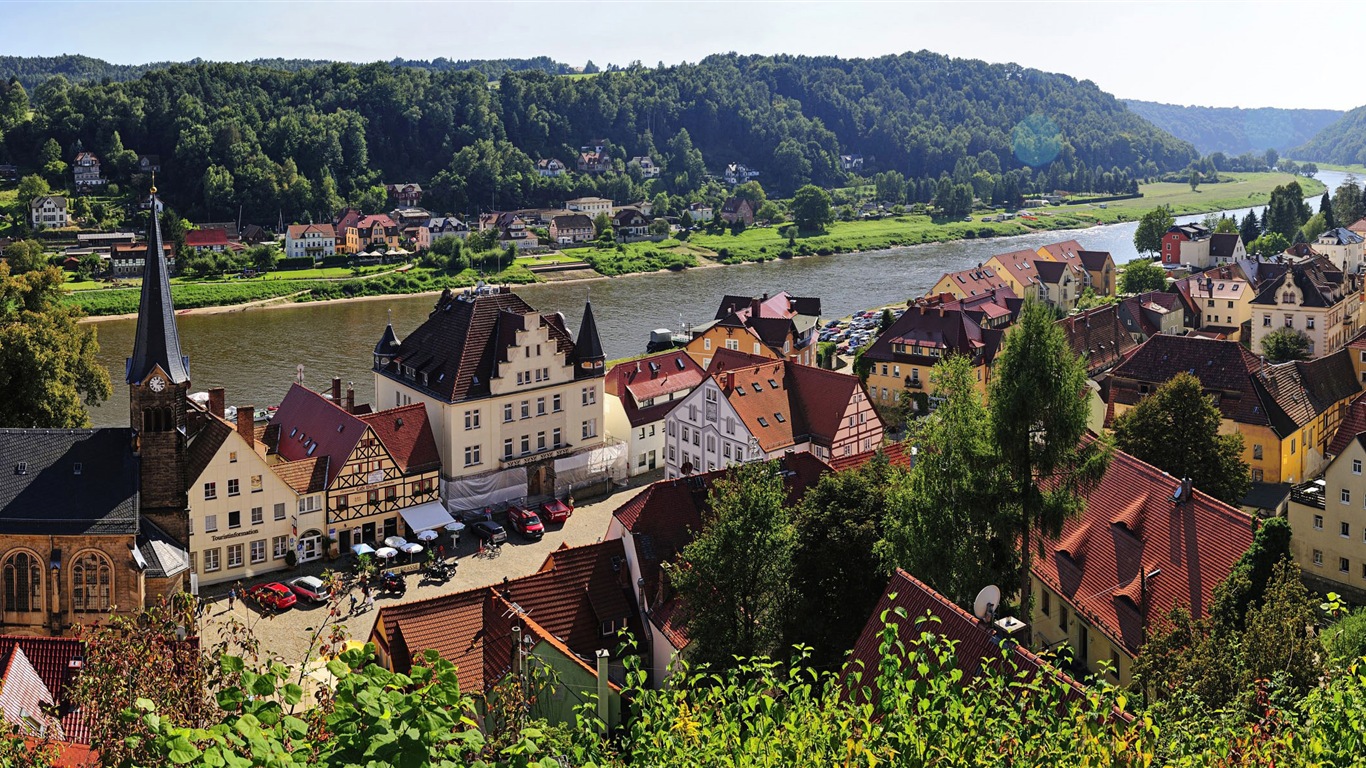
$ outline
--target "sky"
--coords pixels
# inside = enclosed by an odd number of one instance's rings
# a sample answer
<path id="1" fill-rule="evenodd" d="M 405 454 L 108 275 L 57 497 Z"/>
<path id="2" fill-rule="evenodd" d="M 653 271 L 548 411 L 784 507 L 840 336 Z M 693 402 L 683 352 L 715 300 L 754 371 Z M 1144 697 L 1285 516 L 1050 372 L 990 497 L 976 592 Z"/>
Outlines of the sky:
<path id="1" fill-rule="evenodd" d="M 47 55 L 78 53 L 121 64 L 199 58 L 232 62 L 267 57 L 345 60 L 519 58 L 543 55 L 573 65 L 695 61 L 711 53 L 779 53 L 865 57 L 922 50 L 995 62 L 1009 62 L 1084 79 L 1121 98 L 1214 106 L 1352 109 L 1366 102 L 1353 79 L 1313 81 L 1320 73 L 1359 72 L 1366 58 L 1353 33 L 1333 43 L 1328 30 L 1359 30 L 1366 26 L 1366 3 L 1187 0 L 1180 2 L 973 0 L 910 2 L 855 0 L 811 2 L 750 0 L 507 1 L 353 2 L 272 2 L 189 0 L 83 2 L 0 0 L 0 29 L 32 31 L 0 37 L 0 55 Z"/>

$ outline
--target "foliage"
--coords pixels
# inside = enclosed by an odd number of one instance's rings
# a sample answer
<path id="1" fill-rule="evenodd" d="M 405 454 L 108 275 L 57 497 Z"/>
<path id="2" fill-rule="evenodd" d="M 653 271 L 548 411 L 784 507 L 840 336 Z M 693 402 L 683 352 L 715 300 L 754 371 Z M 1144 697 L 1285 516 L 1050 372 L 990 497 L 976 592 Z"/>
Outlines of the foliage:
<path id="1" fill-rule="evenodd" d="M 1332 200 L 1332 207 L 1333 217 L 1337 226 L 1350 226 L 1362 218 L 1366 218 L 1366 196 L 1359 185 L 1355 176 L 1349 175 L 1335 191 Z"/>
<path id="2" fill-rule="evenodd" d="M 1293 240 L 1296 234 L 1311 216 L 1308 204 L 1304 202 L 1305 193 L 1298 181 L 1291 181 L 1286 184 L 1278 186 L 1272 191 L 1268 205 L 1264 213 L 1265 220 L 1263 229 L 1268 233 L 1274 232 L 1289 240 Z"/>
<path id="3" fill-rule="evenodd" d="M 1309 358 L 1309 338 L 1302 330 L 1289 327 L 1283 327 L 1275 330 L 1263 337 L 1261 344 L 1262 351 L 1271 363 L 1280 363 L 1295 360 L 1303 360 Z"/>
<path id="4" fill-rule="evenodd" d="M 1205 394 L 1200 380 L 1189 373 L 1181 372 L 1158 387 L 1156 391 L 1116 418 L 1112 426 L 1116 447 L 1178 478 L 1190 478 L 1195 487 L 1231 505 L 1237 505 L 1250 486 L 1249 465 L 1242 459 L 1243 439 L 1241 433 L 1219 434 L 1221 414 L 1212 397 Z"/>
<path id="5" fill-rule="evenodd" d="M 1103 296 L 1096 293 L 1093 287 L 1087 285 L 1077 299 L 1077 309 L 1084 310 L 1116 303 L 1118 303 L 1119 297 L 1112 295 L 1107 295 Z"/>
<path id="6" fill-rule="evenodd" d="M 1248 252 L 1256 257 L 1267 258 L 1273 257 L 1284 252 L 1291 244 L 1289 240 L 1278 232 L 1266 232 L 1246 245 Z"/>
<path id="7" fill-rule="evenodd" d="M 108 398 L 112 393 L 108 370 L 95 358 L 99 349 L 94 327 L 80 325 L 81 310 L 62 302 L 64 277 L 60 270 L 50 267 L 12 276 L 8 265 L 0 263 L 0 393 L 0 426 L 22 428 L 71 428 L 89 426 L 88 408 Z"/>
<path id="8" fill-rule="evenodd" d="M 1260 522 L 1253 539 L 1253 543 L 1237 562 L 1211 610 L 1211 615 L 1222 625 L 1239 629 L 1244 629 L 1251 609 L 1262 602 L 1278 565 L 1291 559 L 1291 528 L 1286 518 L 1274 517 Z M 1241 576 L 1234 580 L 1233 575 Z"/>
<path id="9" fill-rule="evenodd" d="M 1307 220 L 1301 227 L 1299 231 L 1300 234 L 1306 242 L 1313 242 L 1324 232 L 1328 230 L 1330 225 L 1324 213 L 1316 213 Z"/>
<path id="10" fill-rule="evenodd" d="M 1261 229 L 1255 212 L 1249 210 L 1242 220 L 1239 229 L 1239 233 L 1245 247 L 1249 246 L 1255 240 L 1261 235 Z"/>
<path id="11" fill-rule="evenodd" d="M 1366 608 L 1362 608 L 1339 619 L 1323 631 L 1324 645 L 1334 660 L 1350 663 L 1366 656 Z"/>
<path id="12" fill-rule="evenodd" d="M 1167 274 L 1165 269 L 1157 263 L 1146 259 L 1136 259 L 1126 263 L 1120 277 L 1119 291 L 1123 294 L 1138 294 L 1153 291 L 1161 291 L 1165 289 Z"/>
<path id="13" fill-rule="evenodd" d="M 17 240 L 10 243 L 3 248 L 3 256 L 9 265 L 11 273 L 16 276 L 44 268 L 49 265 L 41 242 L 31 240 Z"/>
<path id="14" fill-rule="evenodd" d="M 27 219 L 31 210 L 31 202 L 35 198 L 51 194 L 51 187 L 45 179 L 37 175 L 26 175 L 19 180 L 17 197 L 19 205 L 19 214 Z"/>
<path id="15" fill-rule="evenodd" d="M 881 333 L 889 329 L 895 323 L 895 317 L 890 308 L 884 308 L 879 318 L 879 323 L 878 332 Z"/>
<path id="16" fill-rule="evenodd" d="M 778 650 L 790 591 L 795 533 L 787 507 L 786 493 L 777 462 L 755 462 L 738 466 L 714 484 L 709 495 L 710 518 L 694 540 L 683 550 L 667 572 L 688 608 L 685 624 L 690 639 L 689 658 L 721 668 L 729 665 L 734 656 L 768 655 Z"/>
<path id="17" fill-rule="evenodd" d="M 1245 162 L 1255 162 L 1260 166 L 1266 165 L 1263 151 L 1268 147 L 1286 150 L 1304 143 L 1343 115 L 1342 111 L 1325 109 L 1237 108 L 1183 106 L 1125 99 L 1125 104 L 1132 111 L 1179 138 L 1192 143 L 1201 153 L 1212 153 L 1220 161 L 1217 166 L 1219 171 L 1230 170 L 1236 155 L 1242 155 Z"/>
<path id="18" fill-rule="evenodd" d="M 798 189 L 793 198 L 790 206 L 794 223 L 803 232 L 821 232 L 834 220 L 830 195 L 823 189 L 809 184 Z"/>
<path id="19" fill-rule="evenodd" d="M 1019 535 L 1021 600 L 1026 600 L 1030 592 L 1031 536 L 1057 536 L 1066 520 L 1082 512 L 1082 492 L 1100 479 L 1110 461 L 1110 446 L 1104 439 L 1086 439 L 1089 410 L 1085 396 L 1087 377 L 1084 361 L 1075 354 L 1047 304 L 1027 302 L 1016 324 L 1008 332 L 995 362 L 988 400 L 996 444 L 1005 478 L 1000 500 L 1014 515 L 1012 524 Z M 1029 605 L 1021 605 L 1023 616 L 1028 620 Z"/>
<path id="20" fill-rule="evenodd" d="M 1231 216 L 1220 216 L 1216 225 L 1213 229 L 1214 233 L 1234 234 L 1238 233 L 1239 229 L 1237 220 Z"/>
<path id="21" fill-rule="evenodd" d="M 1295 156 L 1309 158 L 1322 162 L 1351 165 L 1366 162 L 1366 108 L 1359 107 L 1341 115 L 1338 119 L 1327 125 L 1292 151 Z"/>
<path id="22" fill-rule="evenodd" d="M 1150 211 L 1143 216 L 1135 232 L 1134 239 L 1135 248 L 1142 253 L 1155 253 L 1160 250 L 1162 238 L 1174 224 L 1174 218 L 1170 210 L 1165 207 L 1159 207 Z"/>
<path id="23" fill-rule="evenodd" d="M 921 448 L 907 483 L 899 483 L 886 490 L 893 496 L 885 540 L 877 548 L 888 568 L 902 567 L 959 605 L 969 605 L 976 592 L 986 584 L 1007 582 L 1016 570 L 1015 527 L 1010 506 L 1000 503 L 1007 479 L 993 437 L 990 415 L 983 403 L 970 359 L 953 355 L 937 364 L 930 375 L 931 389 L 942 399 L 933 414 L 919 423 L 920 433 L 911 439 Z"/>

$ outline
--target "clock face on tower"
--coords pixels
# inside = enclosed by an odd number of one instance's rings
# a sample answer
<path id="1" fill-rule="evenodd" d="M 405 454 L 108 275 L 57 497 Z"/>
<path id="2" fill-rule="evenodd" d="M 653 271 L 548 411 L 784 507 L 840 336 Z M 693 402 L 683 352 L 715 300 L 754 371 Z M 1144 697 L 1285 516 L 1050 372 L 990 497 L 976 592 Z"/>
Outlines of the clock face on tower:
<path id="1" fill-rule="evenodd" d="M 166 383 L 164 379 L 161 376 L 157 375 L 150 378 L 148 382 L 149 388 L 154 392 L 159 393 L 164 390 Z"/>

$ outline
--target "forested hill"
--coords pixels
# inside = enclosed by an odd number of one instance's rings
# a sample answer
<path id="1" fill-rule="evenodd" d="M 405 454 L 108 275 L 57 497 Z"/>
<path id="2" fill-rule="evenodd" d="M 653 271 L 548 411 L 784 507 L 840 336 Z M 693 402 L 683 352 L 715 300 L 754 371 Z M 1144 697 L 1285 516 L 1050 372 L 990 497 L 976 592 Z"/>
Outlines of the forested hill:
<path id="1" fill-rule="evenodd" d="M 1292 150 L 1293 158 L 1339 164 L 1353 164 L 1366 163 L 1366 105 L 1347 112 L 1304 143 Z"/>
<path id="2" fill-rule="evenodd" d="M 1202 155 L 1217 152 L 1233 155 L 1274 149 L 1284 152 L 1303 143 L 1343 115 L 1340 110 L 1257 108 L 1252 109 L 1185 106 L 1133 100 L 1124 100 L 1129 109 L 1176 137 L 1192 143 Z"/>
<path id="3" fill-rule="evenodd" d="M 62 55 L 49 57 L 0 56 L 0 81 L 15 78 L 30 91 L 47 79 L 59 75 L 73 82 L 125 81 L 139 77 L 149 71 L 166 69 L 177 62 L 160 62 L 131 65 L 113 64 L 100 59 L 79 55 Z M 556 74 L 568 74 L 574 71 L 570 66 L 543 56 L 528 59 L 456 60 L 441 58 L 426 60 L 393 59 L 389 64 L 398 67 L 408 67 L 439 72 L 473 70 L 481 72 L 490 80 L 496 80 L 508 71 L 536 70 Z M 336 62 L 324 60 L 271 58 L 251 60 L 247 65 L 289 71 L 325 66 Z M 191 65 L 209 63 L 197 59 L 186 63 Z"/>
<path id="4" fill-rule="evenodd" d="M 589 77 L 557 77 L 541 71 L 507 71 L 493 89 L 482 72 L 428 70 L 382 64 L 333 64 L 293 71 L 239 64 L 172 65 L 124 82 L 73 83 L 53 77 L 28 93 L 13 85 L 0 94 L 0 161 L 43 170 L 60 182 L 51 162 L 70 162 L 78 149 L 94 150 L 117 179 L 143 153 L 160 154 L 163 170 L 157 181 L 173 205 L 190 214 L 239 209 L 255 222 L 328 215 L 343 201 L 373 208 L 376 183 L 415 180 L 429 189 L 424 204 L 443 213 L 540 205 L 588 193 L 629 201 L 663 192 L 686 199 L 722 194 L 712 178 L 733 162 L 748 164 L 771 194 L 786 195 L 805 182 L 831 187 L 849 182 L 840 154 L 861 154 L 866 175 L 889 169 L 909 178 L 907 198 L 930 199 L 942 174 L 981 196 L 1012 202 L 1031 190 L 1129 191 L 1136 179 L 1183 168 L 1196 157 L 1194 147 L 1156 128 L 1091 83 L 1061 75 L 922 52 L 868 59 L 716 55 L 693 64 L 654 68 L 634 67 Z M 548 179 L 534 173 L 535 160 L 556 157 L 573 166 L 579 147 L 603 138 L 613 171 L 595 178 L 577 174 Z M 648 153 L 664 169 L 659 179 L 644 181 L 628 160 Z"/>

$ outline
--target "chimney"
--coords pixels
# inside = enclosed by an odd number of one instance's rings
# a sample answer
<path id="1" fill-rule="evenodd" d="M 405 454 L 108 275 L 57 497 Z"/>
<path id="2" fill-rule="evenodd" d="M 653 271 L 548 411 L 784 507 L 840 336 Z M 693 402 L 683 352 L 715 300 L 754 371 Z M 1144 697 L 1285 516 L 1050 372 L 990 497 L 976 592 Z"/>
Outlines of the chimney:
<path id="1" fill-rule="evenodd" d="M 353 387 L 353 382 L 348 382 L 346 393 L 345 410 L 349 413 L 355 413 L 355 395 Z"/>
<path id="2" fill-rule="evenodd" d="M 761 301 L 759 298 L 755 297 L 751 299 L 750 306 L 750 312 L 751 318 L 758 318 L 759 316 Z"/>
<path id="3" fill-rule="evenodd" d="M 209 399 L 208 404 L 209 411 L 214 415 L 223 419 L 225 412 L 225 388 L 221 387 L 213 387 L 208 390 Z"/>
<path id="4" fill-rule="evenodd" d="M 255 410 L 254 405 L 240 405 L 237 410 L 236 417 L 237 431 L 247 443 L 249 447 L 254 447 L 254 416 Z"/>
<path id="5" fill-rule="evenodd" d="M 522 670 L 522 628 L 519 626 L 512 626 L 512 648 L 511 669 L 513 677 L 520 677 Z"/>
<path id="6" fill-rule="evenodd" d="M 599 648 L 596 652 L 597 688 L 597 712 L 604 735 L 610 728 L 609 719 L 610 715 L 609 680 L 609 650 Z"/>
<path id="7" fill-rule="evenodd" d="M 1182 479 L 1181 484 L 1181 499 L 1182 503 L 1187 503 L 1190 501 L 1192 490 L 1192 480 L 1188 477 Z"/>
<path id="8" fill-rule="evenodd" d="M 331 399 L 334 404 L 340 404 L 341 400 L 341 377 L 333 377 L 331 383 Z"/>
<path id="9" fill-rule="evenodd" d="M 720 371 L 717 376 L 719 389 L 720 388 L 723 393 L 729 395 L 732 390 L 730 372 Z"/>

